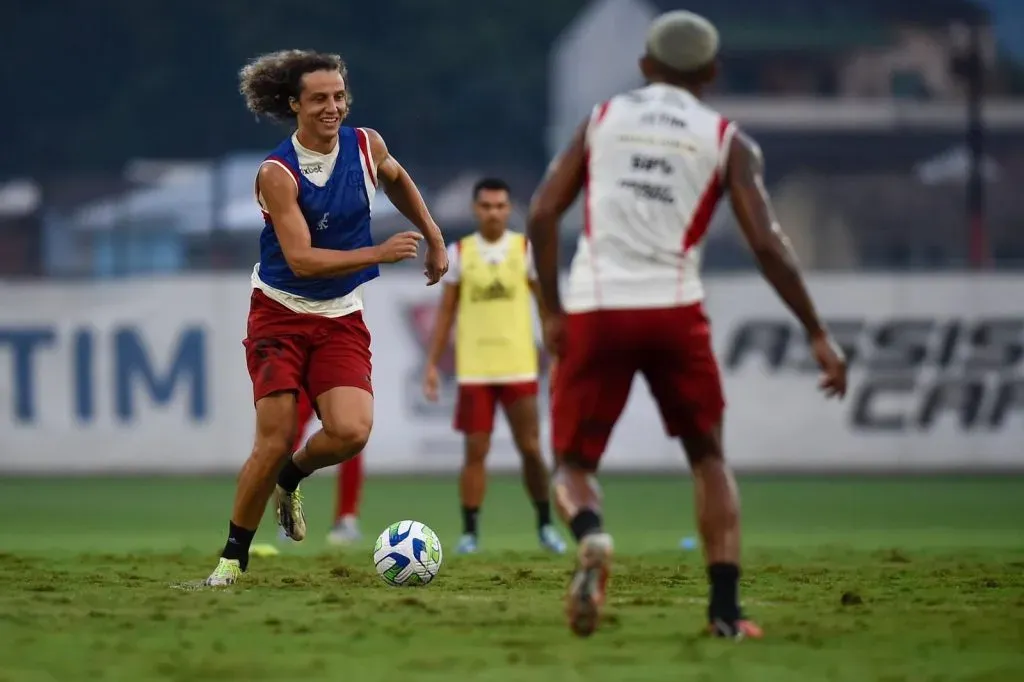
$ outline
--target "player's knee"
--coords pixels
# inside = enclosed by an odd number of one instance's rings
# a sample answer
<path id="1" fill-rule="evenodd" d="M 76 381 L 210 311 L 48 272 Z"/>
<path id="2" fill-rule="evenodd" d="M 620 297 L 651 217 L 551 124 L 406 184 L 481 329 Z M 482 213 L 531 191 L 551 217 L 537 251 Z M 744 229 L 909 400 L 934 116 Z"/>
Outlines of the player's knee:
<path id="1" fill-rule="evenodd" d="M 372 429 L 372 418 L 351 417 L 324 425 L 324 433 L 338 444 L 339 450 L 345 453 L 351 450 L 360 450 L 364 449 L 369 440 Z"/>
<path id="2" fill-rule="evenodd" d="M 480 466 L 484 464 L 491 445 L 491 438 L 489 433 L 474 433 L 467 435 L 465 443 L 465 461 L 467 466 Z"/>
<path id="3" fill-rule="evenodd" d="M 556 457 L 557 465 L 557 470 L 564 471 L 564 474 L 570 476 L 582 476 L 587 477 L 596 474 L 597 470 L 597 459 L 585 457 L 580 453 L 564 453 Z"/>
<path id="4" fill-rule="evenodd" d="M 542 457 L 539 436 L 530 436 L 516 440 L 516 446 L 521 456 L 524 461 L 541 461 Z"/>
<path id="5" fill-rule="evenodd" d="M 261 434 L 256 438 L 251 457 L 264 461 L 278 461 L 288 456 L 294 439 L 290 429 L 281 429 Z"/>
<path id="6" fill-rule="evenodd" d="M 724 452 L 719 428 L 716 427 L 702 432 L 696 432 L 682 437 L 683 448 L 691 468 L 708 465 L 716 465 L 724 462 Z"/>

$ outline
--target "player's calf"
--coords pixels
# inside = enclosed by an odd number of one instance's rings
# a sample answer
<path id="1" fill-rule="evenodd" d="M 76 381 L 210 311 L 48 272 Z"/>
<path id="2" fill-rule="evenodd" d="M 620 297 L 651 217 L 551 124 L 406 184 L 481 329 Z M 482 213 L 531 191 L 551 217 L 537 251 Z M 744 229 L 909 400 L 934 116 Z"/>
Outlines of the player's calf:
<path id="1" fill-rule="evenodd" d="M 286 392 L 281 392 L 259 399 L 256 404 L 257 416 L 257 434 L 253 448 L 239 476 L 227 540 L 224 546 L 218 567 L 207 580 L 208 585 L 230 585 L 247 568 L 250 546 L 275 485 L 275 475 L 280 468 L 282 459 L 287 457 L 289 447 L 294 435 L 294 397 Z"/>
<path id="2" fill-rule="evenodd" d="M 745 637 L 758 638 L 762 635 L 759 628 L 743 616 L 739 600 L 740 545 L 739 501 L 736 483 L 729 467 L 725 462 L 721 445 L 721 426 L 717 426 L 705 431 L 694 431 L 683 438 L 683 445 L 692 470 L 696 492 L 698 524 L 708 564 L 707 572 L 710 585 L 710 593 L 707 614 L 709 632 L 716 636 L 736 639 Z"/>

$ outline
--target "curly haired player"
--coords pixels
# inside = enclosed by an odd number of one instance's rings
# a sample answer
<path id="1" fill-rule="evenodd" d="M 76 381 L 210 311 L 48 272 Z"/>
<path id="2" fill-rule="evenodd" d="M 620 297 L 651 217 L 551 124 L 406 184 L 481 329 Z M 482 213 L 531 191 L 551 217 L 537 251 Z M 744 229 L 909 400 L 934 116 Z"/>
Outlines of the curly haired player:
<path id="1" fill-rule="evenodd" d="M 227 539 L 217 567 L 205 582 L 213 587 L 233 584 L 246 569 L 251 542 L 270 496 L 274 494 L 278 523 L 290 538 L 299 542 L 305 537 L 306 525 L 298 489 L 300 481 L 316 470 L 349 460 L 365 448 L 373 423 L 370 334 L 363 321 L 362 287 L 379 275 L 379 265 L 417 258 L 419 240 L 426 239 L 425 273 L 429 285 L 438 283 L 448 269 L 444 239 L 410 176 L 392 156 L 377 131 L 342 126 L 350 105 L 346 66 L 339 56 L 298 49 L 264 54 L 240 70 L 240 89 L 250 110 L 295 128 L 259 166 L 254 190 L 266 221 L 260 237 L 260 260 L 253 272 L 245 352 L 254 392 L 257 437 L 240 474 Z M 420 232 L 403 232 L 376 246 L 371 239 L 371 206 L 379 183 L 395 206 Z M 289 451 L 297 430 L 296 396 L 303 389 L 312 399 L 323 426 L 297 453 Z"/>

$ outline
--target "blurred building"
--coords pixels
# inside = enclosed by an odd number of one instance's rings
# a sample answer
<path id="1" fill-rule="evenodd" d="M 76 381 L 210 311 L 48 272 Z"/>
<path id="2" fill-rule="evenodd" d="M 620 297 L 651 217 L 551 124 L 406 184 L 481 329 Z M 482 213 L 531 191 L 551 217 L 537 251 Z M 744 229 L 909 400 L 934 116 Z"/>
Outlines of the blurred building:
<path id="1" fill-rule="evenodd" d="M 594 104 L 643 83 L 637 65 L 649 21 L 665 10 L 684 8 L 703 13 L 717 23 L 722 37 L 721 75 L 709 97 L 713 105 L 755 137 L 766 151 L 769 178 L 781 216 L 806 265 L 819 268 L 937 268 L 965 266 L 969 240 L 964 192 L 968 167 L 965 143 L 965 83 L 957 68 L 963 54 L 966 25 L 982 25 L 982 59 L 988 74 L 986 120 L 989 135 L 987 224 L 995 265 L 1016 265 L 1022 253 L 1020 231 L 1024 208 L 1009 181 L 1024 169 L 1024 100 L 1018 99 L 1020 65 L 1000 57 L 988 13 L 983 6 L 964 0 L 928 0 L 911 4 L 830 0 L 690 0 L 593 0 L 562 33 L 551 52 L 548 143 L 551 154 L 564 145 Z M 715 221 L 706 261 L 707 267 L 744 267 L 750 264 L 725 207 Z"/>
<path id="2" fill-rule="evenodd" d="M 487 9 L 465 0 L 453 0 L 430 14 L 411 1 L 366 9 L 366 25 L 389 25 L 383 44 L 371 50 L 335 7 L 324 8 L 324 25 L 297 26 L 286 2 L 261 4 L 260 21 L 240 22 L 227 6 L 211 5 L 202 12 L 141 0 L 163 33 L 147 37 L 150 26 L 135 26 L 117 62 L 86 51 L 78 56 L 83 72 L 104 72 L 104 95 L 73 86 L 77 117 L 63 116 L 60 102 L 41 103 L 32 115 L 16 109 L 3 112 L 4 128 L 17 131 L 0 163 L 0 231 L 5 245 L 0 271 L 6 277 L 108 277 L 189 270 L 247 270 L 255 259 L 261 218 L 252 197 L 252 179 L 262 152 L 286 131 L 253 121 L 236 94 L 235 72 L 252 55 L 287 44 L 339 49 L 349 61 L 356 100 L 352 123 L 378 127 L 420 184 L 437 217 L 453 239 L 472 229 L 469 189 L 479 175 L 501 175 L 512 183 L 518 224 L 543 169 L 595 102 L 641 84 L 636 64 L 649 21 L 661 11 L 683 7 L 708 15 L 722 30 L 722 76 L 709 99 L 757 138 L 767 154 L 769 181 L 781 215 L 806 264 L 818 268 L 947 268 L 964 266 L 967 252 L 965 110 L 961 60 L 964 24 L 980 24 L 986 79 L 986 228 L 995 266 L 1014 267 L 1024 254 L 1024 202 L 1014 190 L 1024 178 L 1024 70 L 1012 55 L 1024 53 L 1024 30 L 1014 23 L 1020 11 L 1014 0 L 925 0 L 903 5 L 875 0 L 567 0 Z M 40 31 L 73 47 L 78 28 L 75 12 L 53 17 L 36 7 L 0 43 L 0 58 L 26 48 Z M 705 262 L 708 269 L 746 269 L 752 265 L 725 205 L 715 219 Z M 102 1 L 91 9 L 104 41 L 118 41 L 126 20 L 122 5 Z M 374 207 L 377 237 L 403 229 L 404 222 L 381 192 Z M 576 208 L 563 225 L 564 259 L 570 257 L 580 217 Z M 192 39 L 218 45 L 200 64 L 189 51 Z M 46 53 L 31 68 L 57 68 Z M 0 85 L 19 86 L 5 74 Z"/>

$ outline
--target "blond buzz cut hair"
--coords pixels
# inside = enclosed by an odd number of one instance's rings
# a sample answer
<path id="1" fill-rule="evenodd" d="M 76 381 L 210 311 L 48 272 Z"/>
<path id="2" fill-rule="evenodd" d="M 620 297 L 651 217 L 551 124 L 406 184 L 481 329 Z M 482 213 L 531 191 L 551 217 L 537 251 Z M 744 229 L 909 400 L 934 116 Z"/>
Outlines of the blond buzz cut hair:
<path id="1" fill-rule="evenodd" d="M 686 73 L 696 71 L 709 65 L 716 59 L 719 47 L 719 34 L 717 29 L 708 19 L 695 13 L 683 10 L 677 10 L 662 14 L 653 21 L 648 30 L 645 48 L 647 55 L 666 67 L 680 73 Z"/>

